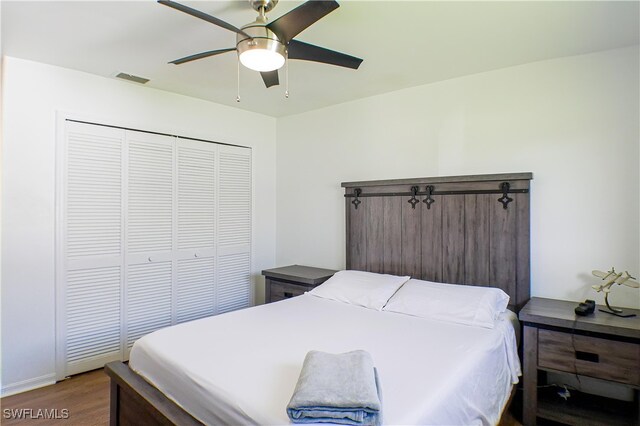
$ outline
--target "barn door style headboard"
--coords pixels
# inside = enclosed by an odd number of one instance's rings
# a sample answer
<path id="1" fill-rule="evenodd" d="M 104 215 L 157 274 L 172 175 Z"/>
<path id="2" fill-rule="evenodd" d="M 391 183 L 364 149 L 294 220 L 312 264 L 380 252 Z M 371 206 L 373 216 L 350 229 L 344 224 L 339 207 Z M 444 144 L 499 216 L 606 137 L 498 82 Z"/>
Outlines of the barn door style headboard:
<path id="1" fill-rule="evenodd" d="M 529 188 L 533 173 L 516 173 L 467 176 L 439 177 L 341 183 L 345 189 L 346 227 L 346 267 L 350 269 L 409 276 L 424 280 L 447 283 L 499 287 L 511 296 L 510 309 L 518 311 L 530 298 L 530 217 Z"/>

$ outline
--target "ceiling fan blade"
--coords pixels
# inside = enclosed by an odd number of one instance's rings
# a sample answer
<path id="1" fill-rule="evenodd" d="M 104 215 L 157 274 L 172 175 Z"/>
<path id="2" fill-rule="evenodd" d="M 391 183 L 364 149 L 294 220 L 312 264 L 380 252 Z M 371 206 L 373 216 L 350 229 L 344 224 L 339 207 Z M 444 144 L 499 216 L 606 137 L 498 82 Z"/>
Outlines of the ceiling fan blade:
<path id="1" fill-rule="evenodd" d="M 169 62 L 169 63 L 177 65 L 196 60 L 216 55 L 236 50 L 236 48 L 229 48 L 227 49 L 223 49 L 203 52 L 201 53 L 192 55 L 185 57 Z"/>
<path id="2" fill-rule="evenodd" d="M 240 29 L 220 19 L 214 17 L 205 13 L 184 5 L 168 0 L 158 0 L 158 4 L 159 3 L 183 12 L 206 21 L 213 24 L 226 29 L 243 35 L 249 38 L 253 38 L 252 37 Z"/>
<path id="3" fill-rule="evenodd" d="M 334 0 L 310 0 L 273 21 L 266 26 L 277 35 L 282 40 L 286 43 L 291 40 L 297 35 L 305 29 L 326 15 L 339 7 L 339 4 Z"/>
<path id="4" fill-rule="evenodd" d="M 279 85 L 279 81 L 278 72 L 277 70 L 273 70 L 275 71 L 263 72 L 260 73 L 265 84 L 267 88 L 271 87 L 272 86 Z"/>
<path id="5" fill-rule="evenodd" d="M 294 40 L 292 40 L 288 46 L 288 58 L 293 59 L 304 60 L 324 63 L 354 69 L 358 69 L 363 60 L 355 57 L 310 44 Z"/>

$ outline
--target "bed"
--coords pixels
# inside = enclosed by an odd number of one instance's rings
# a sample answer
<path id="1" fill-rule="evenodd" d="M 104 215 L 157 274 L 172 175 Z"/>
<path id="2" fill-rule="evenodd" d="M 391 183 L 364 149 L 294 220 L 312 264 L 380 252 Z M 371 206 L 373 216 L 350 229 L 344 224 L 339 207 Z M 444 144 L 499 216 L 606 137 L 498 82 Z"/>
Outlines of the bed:
<path id="1" fill-rule="evenodd" d="M 295 385 L 305 353 L 312 349 L 336 353 L 363 348 L 372 354 L 380 375 L 384 402 L 384 424 L 496 424 L 508 402 L 520 369 L 515 338 L 520 326 L 513 321 L 515 314 L 505 313 L 492 330 L 353 306 L 307 294 L 292 299 L 170 327 L 140 339 L 132 349 L 130 365 L 111 363 L 105 367 L 111 378 L 111 424 L 288 424 L 285 408 Z M 516 313 L 529 297 L 529 182 L 530 173 L 345 183 L 347 268 L 381 273 L 404 274 L 424 280 L 501 288 L 511 297 L 510 310 Z"/>

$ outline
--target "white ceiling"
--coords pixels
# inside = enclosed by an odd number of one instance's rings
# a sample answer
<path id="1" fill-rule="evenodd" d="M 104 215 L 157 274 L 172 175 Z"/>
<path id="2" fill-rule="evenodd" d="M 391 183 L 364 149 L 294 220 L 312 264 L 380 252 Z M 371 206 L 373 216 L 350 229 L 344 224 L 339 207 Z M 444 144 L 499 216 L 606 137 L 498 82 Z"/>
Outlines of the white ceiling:
<path id="1" fill-rule="evenodd" d="M 281 85 L 266 90 L 258 72 L 241 69 L 241 103 L 236 103 L 237 58 L 233 52 L 177 66 L 166 62 L 191 54 L 234 46 L 236 34 L 152 1 L 1 1 L 3 54 L 111 77 L 121 71 L 150 79 L 149 86 L 273 116 L 284 116 L 400 89 L 530 62 L 639 44 L 639 2 L 490 2 L 368 1 L 342 0 L 339 8 L 300 34 L 297 39 L 363 58 L 364 62 L 358 71 L 323 64 L 291 60 L 289 71 L 290 99 L 284 99 L 284 71 L 279 72 Z M 246 0 L 236 1 L 186 1 L 182 2 L 239 27 L 254 20 L 256 15 Z M 303 2 L 281 0 L 269 16 L 272 21 Z"/>

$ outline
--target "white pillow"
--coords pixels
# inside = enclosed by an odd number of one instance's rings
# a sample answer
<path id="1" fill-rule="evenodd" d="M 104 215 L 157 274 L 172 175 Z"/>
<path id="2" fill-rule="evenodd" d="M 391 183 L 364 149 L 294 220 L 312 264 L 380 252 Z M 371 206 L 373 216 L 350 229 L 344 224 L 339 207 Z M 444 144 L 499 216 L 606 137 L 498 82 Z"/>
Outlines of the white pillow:
<path id="1" fill-rule="evenodd" d="M 308 293 L 318 297 L 339 301 L 376 310 L 381 310 L 395 292 L 406 282 L 411 278 L 408 276 L 398 276 L 351 270 L 340 271 L 335 274 L 328 280 Z"/>
<path id="2" fill-rule="evenodd" d="M 383 310 L 443 321 L 489 328 L 494 328 L 494 323 L 500 314 L 506 310 L 509 302 L 509 297 L 505 292 L 498 288 L 437 283 L 433 282 L 412 279 L 405 284 L 389 301 Z"/>

